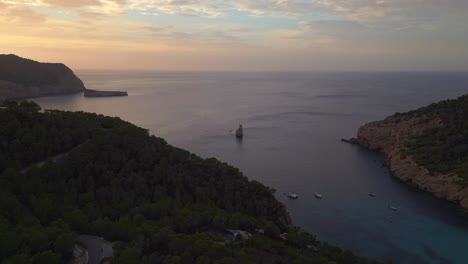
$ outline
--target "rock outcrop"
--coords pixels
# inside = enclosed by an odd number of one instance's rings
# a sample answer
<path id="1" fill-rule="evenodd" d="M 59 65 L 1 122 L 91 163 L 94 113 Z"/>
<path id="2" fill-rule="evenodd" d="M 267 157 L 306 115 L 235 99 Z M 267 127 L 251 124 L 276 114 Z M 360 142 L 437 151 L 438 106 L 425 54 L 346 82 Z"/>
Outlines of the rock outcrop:
<path id="1" fill-rule="evenodd" d="M 404 142 L 408 139 L 420 135 L 427 129 L 443 125 L 440 119 L 423 116 L 402 115 L 389 117 L 382 121 L 371 122 L 359 128 L 357 138 L 351 141 L 369 149 L 383 152 L 386 156 L 386 164 L 389 168 L 392 174 L 404 182 L 428 192 L 433 193 L 436 197 L 445 199 L 460 204 L 463 208 L 468 209 L 468 187 L 464 186 L 462 179 L 455 175 L 445 175 L 432 172 L 426 168 L 417 164 L 417 162 L 410 157 L 403 154 Z"/>
<path id="2" fill-rule="evenodd" d="M 0 55 L 0 99 L 15 98 L 27 98 L 48 95 L 71 93 L 75 93 L 84 91 L 85 87 L 82 81 L 74 74 L 72 70 L 63 64 L 57 63 L 42 63 L 22 58 L 15 55 Z"/>
<path id="3" fill-rule="evenodd" d="M 242 125 L 239 125 L 238 129 L 236 130 L 235 134 L 237 138 L 242 138 L 243 136 L 243 129 Z"/>
<path id="4" fill-rule="evenodd" d="M 123 96 L 128 96 L 128 93 L 124 91 L 102 91 L 92 90 L 86 89 L 84 92 L 84 96 L 87 97 L 106 97 Z"/>

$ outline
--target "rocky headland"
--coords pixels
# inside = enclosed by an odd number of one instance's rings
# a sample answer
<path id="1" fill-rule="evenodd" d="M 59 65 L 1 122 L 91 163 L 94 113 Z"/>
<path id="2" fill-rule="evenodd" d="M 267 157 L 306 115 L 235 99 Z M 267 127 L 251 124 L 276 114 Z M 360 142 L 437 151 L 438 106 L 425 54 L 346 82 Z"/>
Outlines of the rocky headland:
<path id="1" fill-rule="evenodd" d="M 100 97 L 123 96 L 128 96 L 127 92 L 119 91 L 100 91 L 87 89 L 81 80 L 74 74 L 72 70 L 65 65 L 60 63 L 43 63 L 23 58 L 12 54 L 8 55 L 0 55 L 0 100 L 7 99 L 14 99 L 29 98 L 52 95 L 75 93 L 83 92 L 85 97 Z"/>
<path id="2" fill-rule="evenodd" d="M 72 70 L 63 64 L 59 63 L 44 63 L 22 58 L 11 54 L 9 55 L 0 55 L 0 99 L 15 98 L 24 98 L 37 97 L 46 95 L 50 95 L 72 93 L 76 93 L 84 91 L 85 87 L 82 81 L 74 74 Z"/>
<path id="3" fill-rule="evenodd" d="M 442 141 L 448 142 L 440 131 L 445 131 L 448 126 L 452 125 L 448 118 L 450 111 L 445 111 L 444 114 L 439 114 L 440 105 L 434 105 L 404 114 L 396 114 L 381 121 L 371 122 L 359 128 L 356 138 L 341 141 L 353 144 L 357 144 L 371 150 L 381 151 L 385 154 L 386 158 L 385 162 L 393 175 L 403 181 L 422 190 L 432 193 L 437 197 L 448 200 L 452 202 L 460 204 L 463 208 L 468 209 L 468 188 L 466 184 L 466 177 L 458 174 L 456 170 L 443 170 L 433 169 L 438 166 L 436 162 L 431 163 L 417 155 L 412 155 L 407 153 L 415 153 L 424 151 L 423 147 L 424 143 L 412 144 L 408 143 L 426 140 L 434 133 L 439 133 Z M 466 154 L 460 153 L 454 159 L 466 160 Z M 434 156 L 446 155 L 450 156 L 453 153 L 434 153 Z M 450 100 L 449 104 L 460 104 L 455 100 Z M 438 147 L 439 142 L 434 141 L 434 146 Z M 465 131 L 456 131 L 462 134 Z M 427 153 L 423 155 L 431 155 L 431 153 Z M 429 141 L 426 145 L 431 144 Z"/>

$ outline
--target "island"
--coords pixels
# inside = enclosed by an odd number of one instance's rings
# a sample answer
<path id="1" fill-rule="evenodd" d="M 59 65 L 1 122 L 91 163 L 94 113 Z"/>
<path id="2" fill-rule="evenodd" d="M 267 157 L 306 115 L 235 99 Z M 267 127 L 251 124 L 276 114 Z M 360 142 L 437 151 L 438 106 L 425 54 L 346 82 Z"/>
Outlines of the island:
<path id="1" fill-rule="evenodd" d="M 405 113 L 397 113 L 383 120 L 369 123 L 359 128 L 356 138 L 344 141 L 353 144 L 357 144 L 369 149 L 383 152 L 386 157 L 385 163 L 393 175 L 405 182 L 425 191 L 432 193 L 436 196 L 458 204 L 468 210 L 468 94 L 455 99 L 443 101 Z"/>
<path id="2" fill-rule="evenodd" d="M 87 89 L 81 80 L 74 74 L 72 70 L 63 64 L 59 63 L 43 63 L 28 59 L 22 58 L 14 54 L 4 55 L 0 55 L 0 100 L 5 99 L 9 99 L 30 98 L 51 95 L 78 93 L 83 92 L 85 97 L 98 97 L 121 96 L 128 96 L 127 92 L 113 91 L 99 91 Z"/>
<path id="3" fill-rule="evenodd" d="M 170 145 L 163 139 L 149 134 L 148 130 L 138 127 L 120 119 L 91 113 L 43 110 L 33 102 L 4 101 L 0 107 L 0 193 L 0 263 L 70 263 L 71 259 L 97 262 L 110 260 L 114 263 L 326 263 L 379 263 L 317 240 L 315 236 L 293 226 L 286 208 L 274 196 L 275 190 L 248 178 L 238 169 L 214 158 L 202 158 L 185 150 Z"/>

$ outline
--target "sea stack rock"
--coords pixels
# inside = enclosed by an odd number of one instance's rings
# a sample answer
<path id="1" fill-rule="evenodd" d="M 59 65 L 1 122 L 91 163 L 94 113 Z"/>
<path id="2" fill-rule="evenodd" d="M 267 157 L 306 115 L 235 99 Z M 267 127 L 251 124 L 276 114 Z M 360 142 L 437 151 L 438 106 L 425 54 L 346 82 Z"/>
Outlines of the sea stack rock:
<path id="1" fill-rule="evenodd" d="M 236 131 L 236 133 L 235 133 L 237 138 L 242 138 L 243 136 L 243 129 L 242 125 L 239 125 L 239 127 Z"/>

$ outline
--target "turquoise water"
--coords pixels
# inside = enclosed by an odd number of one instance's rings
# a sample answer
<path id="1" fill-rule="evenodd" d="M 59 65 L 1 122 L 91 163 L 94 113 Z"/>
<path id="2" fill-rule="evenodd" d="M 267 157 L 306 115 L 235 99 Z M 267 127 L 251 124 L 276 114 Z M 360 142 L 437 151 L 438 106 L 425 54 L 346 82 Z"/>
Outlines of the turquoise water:
<path id="1" fill-rule="evenodd" d="M 80 95 L 55 96 L 35 99 L 44 108 L 90 111 L 119 117 L 146 128 L 156 135 L 163 137 L 170 143 L 206 157 L 215 157 L 238 167 L 249 177 L 277 189 L 277 198 L 285 204 L 290 212 L 294 223 L 315 234 L 318 238 L 351 250 L 358 254 L 385 260 L 392 259 L 399 263 L 468 263 L 468 215 L 457 206 L 405 185 L 389 175 L 387 169 L 382 167 L 383 157 L 377 153 L 367 151 L 352 145 L 341 143 L 340 139 L 354 136 L 358 127 L 367 122 L 381 119 L 397 111 L 402 112 L 443 99 L 456 97 L 468 91 L 468 74 L 456 73 L 258 73 L 121 72 L 83 71 L 78 73 L 89 89 L 124 90 L 129 92 L 129 97 L 103 98 L 85 98 Z M 241 122 L 244 127 L 245 138 L 241 141 L 236 140 L 232 133 Z M 291 191 L 299 194 L 299 200 L 289 200 L 282 193 Z M 314 199 L 314 191 L 323 194 L 323 200 Z M 389 210 L 388 205 L 398 207 L 397 211 Z M 369 197 L 368 192 L 376 193 L 376 198 Z"/>

